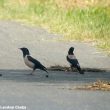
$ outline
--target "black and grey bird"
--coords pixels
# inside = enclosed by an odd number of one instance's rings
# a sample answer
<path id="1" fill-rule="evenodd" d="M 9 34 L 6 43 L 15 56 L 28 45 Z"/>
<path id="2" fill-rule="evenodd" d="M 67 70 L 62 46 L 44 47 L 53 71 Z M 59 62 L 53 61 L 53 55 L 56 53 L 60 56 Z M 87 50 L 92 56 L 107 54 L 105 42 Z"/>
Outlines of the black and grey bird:
<path id="1" fill-rule="evenodd" d="M 72 68 L 77 68 L 77 70 L 78 70 L 80 74 L 84 74 L 84 72 L 81 68 L 80 65 L 73 52 L 74 51 L 74 47 L 70 47 L 70 49 L 69 49 L 67 57 L 66 57 L 68 62 L 69 62 L 72 70 L 74 69 Z"/>
<path id="2" fill-rule="evenodd" d="M 46 67 L 42 65 L 39 61 L 30 56 L 29 50 L 27 48 L 23 47 L 24 48 L 19 48 L 23 53 L 23 57 L 25 64 L 29 67 L 33 69 L 32 73 L 30 74 L 32 75 L 36 69 L 40 69 L 48 73 Z M 48 75 L 45 76 L 48 77 Z"/>

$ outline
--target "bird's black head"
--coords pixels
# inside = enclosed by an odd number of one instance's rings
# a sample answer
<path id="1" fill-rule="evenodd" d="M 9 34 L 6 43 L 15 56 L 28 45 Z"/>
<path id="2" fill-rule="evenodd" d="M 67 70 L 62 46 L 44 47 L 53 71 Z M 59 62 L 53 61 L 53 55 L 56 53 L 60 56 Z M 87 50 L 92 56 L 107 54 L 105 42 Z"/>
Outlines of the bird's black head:
<path id="1" fill-rule="evenodd" d="M 27 56 L 25 55 L 30 55 L 29 50 L 27 48 L 23 47 L 24 48 L 19 48 L 23 53 L 23 57 Z"/>
<path id="2" fill-rule="evenodd" d="M 74 47 L 70 47 L 69 51 L 68 52 L 69 55 L 73 55 Z"/>

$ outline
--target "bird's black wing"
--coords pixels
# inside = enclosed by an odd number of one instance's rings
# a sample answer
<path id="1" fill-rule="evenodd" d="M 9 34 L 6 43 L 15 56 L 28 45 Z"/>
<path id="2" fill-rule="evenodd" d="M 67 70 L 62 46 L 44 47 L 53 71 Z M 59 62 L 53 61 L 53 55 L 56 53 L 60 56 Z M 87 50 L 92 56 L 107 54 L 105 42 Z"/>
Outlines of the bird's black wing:
<path id="1" fill-rule="evenodd" d="M 68 57 L 67 55 L 67 60 L 71 65 L 75 67 L 80 66 L 78 60 L 76 59 L 72 59 L 68 58 Z"/>
<path id="2" fill-rule="evenodd" d="M 84 74 L 84 73 L 80 67 L 79 63 L 77 59 L 72 59 L 68 58 L 68 57 L 67 55 L 67 60 L 71 65 L 73 67 L 77 68 L 80 74 Z"/>
<path id="3" fill-rule="evenodd" d="M 28 60 L 34 63 L 35 65 L 35 70 L 37 68 L 43 70 L 47 72 L 46 69 L 47 71 L 46 67 L 42 65 L 39 61 L 35 59 L 30 56 L 27 56 Z"/>

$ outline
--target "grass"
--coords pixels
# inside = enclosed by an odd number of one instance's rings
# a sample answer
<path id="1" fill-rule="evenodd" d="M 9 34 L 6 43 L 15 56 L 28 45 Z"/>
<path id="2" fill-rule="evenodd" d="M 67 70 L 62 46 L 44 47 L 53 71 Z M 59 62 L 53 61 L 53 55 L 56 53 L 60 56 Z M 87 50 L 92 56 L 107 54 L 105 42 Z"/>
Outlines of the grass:
<path id="1" fill-rule="evenodd" d="M 84 41 L 91 41 L 95 42 L 98 47 L 110 53 L 110 10 L 109 6 L 110 4 L 109 0 L 103 0 L 95 2 L 93 1 L 95 0 L 88 0 L 88 2 L 85 1 L 81 2 L 81 0 L 75 0 L 78 2 L 74 2 L 74 0 L 69 0 L 67 3 L 66 0 L 37 0 L 37 3 L 36 0 L 24 0 L 24 3 L 23 0 L 10 0 L 1 0 L 0 3 L 0 19 L 10 20 L 14 20 L 30 24 L 30 25 L 39 26 L 40 26 L 52 32 L 63 34 L 64 36 L 63 40 L 67 40 L 69 41 L 73 40 Z"/>

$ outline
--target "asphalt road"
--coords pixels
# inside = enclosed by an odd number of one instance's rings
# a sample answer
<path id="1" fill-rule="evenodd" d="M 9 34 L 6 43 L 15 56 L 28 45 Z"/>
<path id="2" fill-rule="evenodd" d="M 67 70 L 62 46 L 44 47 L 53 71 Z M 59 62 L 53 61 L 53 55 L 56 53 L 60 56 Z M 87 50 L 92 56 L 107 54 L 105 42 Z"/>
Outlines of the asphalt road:
<path id="1" fill-rule="evenodd" d="M 110 57 L 105 54 L 106 53 L 101 52 L 94 47 L 93 43 L 75 42 L 66 42 L 68 41 L 62 42 L 55 39 L 57 38 L 61 38 L 61 35 L 52 34 L 40 28 L 30 27 L 19 23 L 7 21 L 0 21 L 0 72 L 3 76 L 0 79 L 0 110 L 8 110 L 2 107 L 6 107 L 10 110 L 67 110 L 110 110 L 110 92 L 98 91 L 71 90 L 68 88 L 73 88 L 80 85 L 93 82 L 99 79 L 106 80 L 110 81 L 110 72 L 87 72 L 83 75 L 78 74 L 77 72 L 71 73 L 72 72 L 54 71 L 49 71 L 49 78 L 45 78 L 45 72 L 41 71 L 36 71 L 34 76 L 26 75 L 30 73 L 30 71 L 24 64 L 21 51 L 17 48 L 23 47 L 27 47 L 30 51 L 31 55 L 35 58 L 39 60 L 47 67 L 58 65 L 63 66 L 69 66 L 68 62 L 66 61 L 66 57 L 69 47 L 74 46 L 75 48 L 75 53 L 80 63 L 83 68 L 99 68 L 107 70 L 110 70 Z"/>
<path id="2" fill-rule="evenodd" d="M 93 82 L 99 79 L 106 80 L 110 81 L 110 74 L 109 72 L 103 73 L 98 72 L 98 73 L 93 72 L 89 73 L 87 72 L 83 75 L 81 75 L 76 72 L 72 73 L 73 72 L 65 72 L 49 71 L 49 78 L 46 78 L 45 75 L 46 73 L 42 71 L 36 71 L 34 76 L 28 75 L 31 71 L 27 70 L 1 70 L 0 73 L 4 74 L 3 75 L 0 79 L 0 88 L 1 86 L 0 93 L 0 105 L 1 107 L 6 106 L 12 106 L 16 107 L 17 106 L 22 106 L 27 109 L 25 110 L 109 110 L 110 108 L 110 92 L 99 91 L 95 91 L 75 90 L 70 90 L 70 88 L 74 88 L 74 87 L 88 83 Z M 21 110 L 23 109 L 18 109 Z"/>

